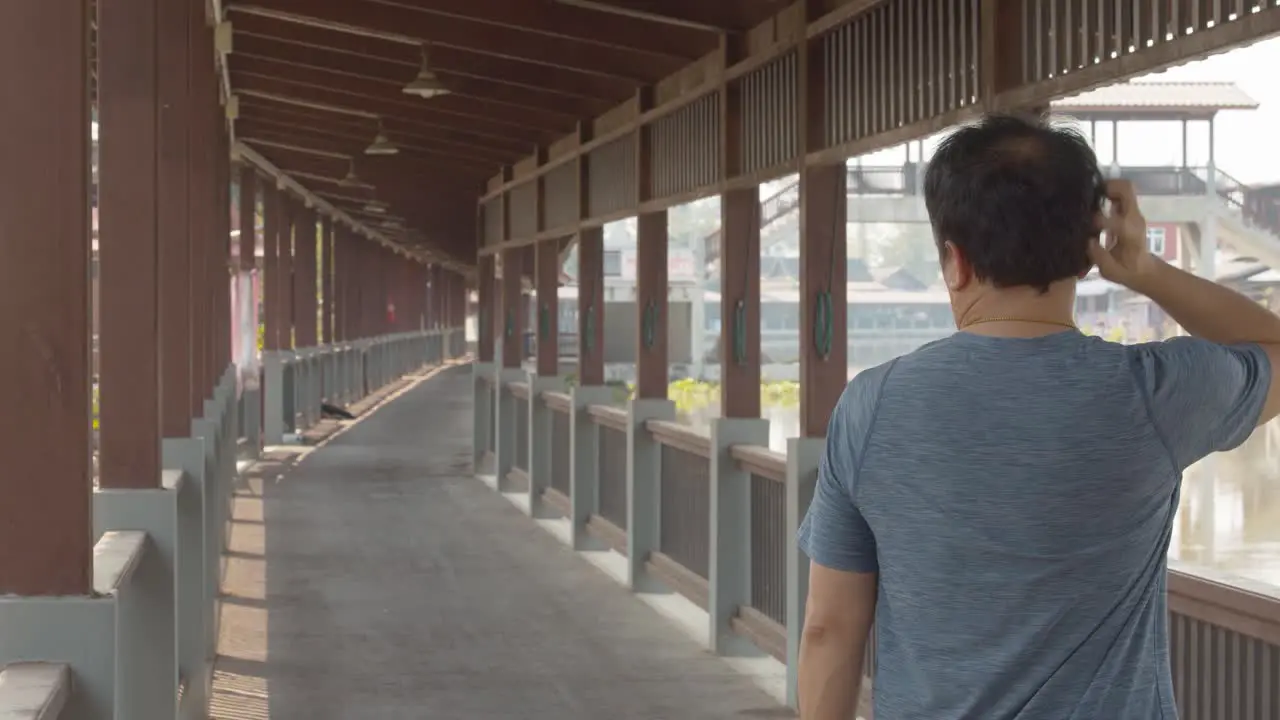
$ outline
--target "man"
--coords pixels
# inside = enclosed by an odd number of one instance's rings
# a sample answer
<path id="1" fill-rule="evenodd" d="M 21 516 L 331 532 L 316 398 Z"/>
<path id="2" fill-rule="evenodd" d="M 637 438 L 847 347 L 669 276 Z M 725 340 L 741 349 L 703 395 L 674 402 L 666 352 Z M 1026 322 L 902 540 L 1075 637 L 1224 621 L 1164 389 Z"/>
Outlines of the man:
<path id="1" fill-rule="evenodd" d="M 1129 183 L 1103 182 L 1094 155 L 1081 135 L 1034 120 L 995 116 L 956 132 L 941 145 L 926 173 L 925 196 L 959 333 L 860 375 L 848 386 L 832 415 L 815 495 L 798 537 L 812 563 L 799 670 L 799 703 L 803 720 L 848 720 L 856 706 L 866 639 L 875 620 L 877 660 L 873 694 L 875 719 L 1167 720 L 1177 717 L 1171 682 L 1166 621 L 1166 558 L 1183 470 L 1209 453 L 1234 448 L 1280 410 L 1273 368 L 1280 367 L 1280 319 L 1241 295 L 1167 265 L 1147 252 L 1146 226 Z M 1072 325 L 1075 284 L 1095 264 L 1104 277 L 1150 298 L 1195 337 L 1127 347 L 1083 335 Z"/>

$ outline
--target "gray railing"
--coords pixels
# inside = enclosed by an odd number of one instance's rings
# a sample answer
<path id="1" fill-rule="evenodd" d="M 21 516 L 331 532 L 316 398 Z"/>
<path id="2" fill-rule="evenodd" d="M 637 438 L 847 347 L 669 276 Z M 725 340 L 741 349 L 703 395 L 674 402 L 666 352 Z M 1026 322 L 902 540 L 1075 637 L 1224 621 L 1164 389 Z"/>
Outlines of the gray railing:
<path id="1" fill-rule="evenodd" d="M 551 434 L 552 439 L 550 473 L 551 473 L 549 488 L 563 496 L 562 506 L 567 501 L 570 493 L 570 457 L 571 430 L 570 421 L 571 397 L 562 393 L 544 393 L 544 401 L 553 412 Z"/>
<path id="2" fill-rule="evenodd" d="M 731 453 L 739 467 L 750 474 L 751 560 L 751 606 L 782 628 L 786 621 L 786 534 L 785 497 L 786 463 L 785 455 L 754 446 L 736 446 Z"/>
<path id="3" fill-rule="evenodd" d="M 626 414 L 619 409 L 605 406 L 592 406 L 589 411 L 593 421 L 600 426 L 598 452 L 598 472 L 599 484 L 597 502 L 597 514 L 625 534 L 628 522 L 627 477 L 627 457 Z M 621 546 L 625 551 L 625 541 Z"/>
<path id="4" fill-rule="evenodd" d="M 1188 568 L 1175 565 L 1168 577 L 1170 649 L 1175 691 L 1182 720 L 1272 720 L 1280 716 L 1280 593 L 1269 587 L 1241 586 L 1238 578 L 1214 578 L 1205 571 L 1188 572 Z"/>
<path id="5" fill-rule="evenodd" d="M 645 427 L 661 444 L 661 473 L 659 483 L 659 529 L 658 548 L 663 554 L 703 580 L 708 579 L 710 546 L 709 537 L 710 497 L 711 486 L 709 467 L 710 449 L 709 438 L 687 426 L 667 421 L 649 421 Z"/>

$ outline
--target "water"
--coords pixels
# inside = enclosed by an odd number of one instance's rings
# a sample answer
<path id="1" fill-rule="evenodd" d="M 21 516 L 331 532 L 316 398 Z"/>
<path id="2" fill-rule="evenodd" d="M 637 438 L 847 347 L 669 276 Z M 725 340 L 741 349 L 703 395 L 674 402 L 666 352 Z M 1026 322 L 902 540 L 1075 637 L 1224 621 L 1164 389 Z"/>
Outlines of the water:
<path id="1" fill-rule="evenodd" d="M 1280 418 L 1259 429 L 1238 449 L 1206 458 L 1184 474 L 1180 507 L 1175 524 L 1169 557 L 1195 565 L 1203 566 L 1271 585 L 1280 593 Z M 765 406 L 761 416 L 771 421 L 769 448 L 784 453 L 787 439 L 799 435 L 799 413 L 796 407 Z M 719 408 L 712 405 L 683 415 L 682 420 L 704 430 Z"/>

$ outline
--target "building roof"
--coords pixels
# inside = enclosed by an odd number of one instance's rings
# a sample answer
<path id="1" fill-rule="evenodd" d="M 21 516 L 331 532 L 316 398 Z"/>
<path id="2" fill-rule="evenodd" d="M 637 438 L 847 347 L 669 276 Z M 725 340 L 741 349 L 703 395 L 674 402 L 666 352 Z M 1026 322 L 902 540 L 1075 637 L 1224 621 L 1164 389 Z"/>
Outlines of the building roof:
<path id="1" fill-rule="evenodd" d="M 1260 104 L 1232 82 L 1127 82 L 1100 88 L 1065 99 L 1054 101 L 1051 105 L 1054 110 L 1129 111 L 1166 112 L 1182 110 L 1214 111 L 1226 109 L 1256 109 Z"/>

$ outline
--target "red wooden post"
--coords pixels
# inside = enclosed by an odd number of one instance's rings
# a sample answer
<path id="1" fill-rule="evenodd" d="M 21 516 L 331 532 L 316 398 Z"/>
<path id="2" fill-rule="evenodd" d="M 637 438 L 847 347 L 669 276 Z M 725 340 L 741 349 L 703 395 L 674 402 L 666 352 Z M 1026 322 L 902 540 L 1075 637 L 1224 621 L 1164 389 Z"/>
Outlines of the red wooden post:
<path id="1" fill-rule="evenodd" d="M 191 435 L 191 418 L 195 417 L 192 332 L 190 322 L 193 313 L 192 264 L 193 245 L 190 232 L 191 200 L 189 189 L 191 172 L 190 129 L 194 113 L 188 81 L 191 62 L 188 31 L 192 2 L 158 2 L 158 25 L 159 159 L 157 185 L 157 220 L 159 243 L 159 314 L 161 351 L 162 425 L 164 438 L 179 438 Z"/>
<path id="2" fill-rule="evenodd" d="M 157 0 L 122 0 L 98 6 L 99 170 L 99 210 L 98 293 L 100 333 L 99 350 L 100 486 L 110 488 L 147 488 L 161 485 L 160 420 L 159 254 L 157 224 L 159 144 L 157 114 L 159 104 Z"/>
<path id="3" fill-rule="evenodd" d="M 0 455 L 5 461 L 0 483 L 0 594 L 35 595 L 86 595 L 92 583 L 90 492 L 90 285 L 91 225 L 89 208 L 90 142 L 88 3 L 8 0 L 0 4 L 0 26 L 12 29 L 0 45 L 0 73 L 8 99 L 3 117 L 0 211 L 5 230 L 0 235 L 0 331 L 9 341 L 0 344 L 0 395 L 12 410 L 0 416 Z"/>

